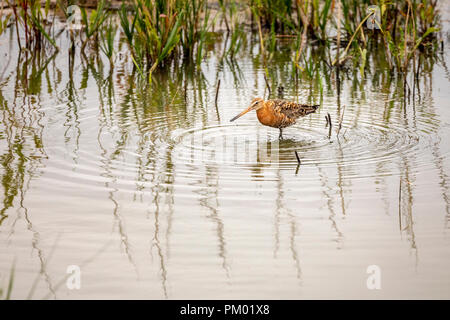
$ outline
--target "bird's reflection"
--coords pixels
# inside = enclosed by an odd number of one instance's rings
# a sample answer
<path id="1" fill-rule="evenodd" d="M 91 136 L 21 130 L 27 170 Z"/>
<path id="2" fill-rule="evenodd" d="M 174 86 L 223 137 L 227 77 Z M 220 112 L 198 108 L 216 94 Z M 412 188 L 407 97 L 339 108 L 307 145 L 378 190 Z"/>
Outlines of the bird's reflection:
<path id="1" fill-rule="evenodd" d="M 220 215 L 220 210 L 219 212 L 220 205 L 218 200 L 219 184 L 219 175 L 218 168 L 214 166 L 207 166 L 205 177 L 205 181 L 201 181 L 202 188 L 196 192 L 200 195 L 199 201 L 201 206 L 207 208 L 210 213 L 208 217 L 210 219 L 215 223 L 216 227 L 215 227 L 217 235 L 218 247 L 218 254 L 222 261 L 222 266 L 228 279 L 230 276 L 230 267 L 228 261 L 225 234 L 224 236 L 225 227 Z"/>
<path id="2" fill-rule="evenodd" d="M 290 227 L 289 229 L 290 233 L 289 238 L 289 246 L 295 266 L 297 279 L 301 282 L 302 276 L 302 271 L 300 262 L 300 258 L 298 253 L 296 240 L 298 231 L 297 230 L 297 224 L 296 220 L 297 218 L 293 212 L 285 204 L 285 198 L 284 200 L 285 193 L 284 189 L 283 180 L 280 169 L 277 169 L 277 178 L 276 185 L 277 183 L 276 207 L 275 220 L 274 218 L 275 228 L 275 234 L 274 255 L 275 259 L 277 256 L 277 252 L 279 248 L 280 244 L 280 219 L 283 213 L 287 215 L 289 222 Z"/>

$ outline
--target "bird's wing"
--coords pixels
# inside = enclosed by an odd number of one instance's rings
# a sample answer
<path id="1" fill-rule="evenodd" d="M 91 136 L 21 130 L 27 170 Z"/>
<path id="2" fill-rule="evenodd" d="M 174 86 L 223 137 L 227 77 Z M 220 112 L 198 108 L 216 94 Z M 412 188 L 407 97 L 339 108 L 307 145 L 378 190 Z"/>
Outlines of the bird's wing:
<path id="1" fill-rule="evenodd" d="M 306 115 L 312 113 L 316 111 L 319 105 L 312 105 L 314 106 L 300 104 L 293 102 L 282 100 L 269 100 L 268 102 L 275 112 L 293 120 Z"/>

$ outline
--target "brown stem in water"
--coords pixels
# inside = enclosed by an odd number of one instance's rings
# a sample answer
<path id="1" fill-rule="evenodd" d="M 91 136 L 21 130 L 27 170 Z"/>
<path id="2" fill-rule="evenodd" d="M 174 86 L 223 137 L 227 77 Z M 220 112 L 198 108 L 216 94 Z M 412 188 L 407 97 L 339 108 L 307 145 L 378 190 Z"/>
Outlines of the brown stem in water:
<path id="1" fill-rule="evenodd" d="M 216 88 L 215 99 L 215 104 L 217 107 L 218 95 L 220 87 L 221 80 L 219 78 L 218 83 Z"/>
<path id="2" fill-rule="evenodd" d="M 296 150 L 294 151 L 295 153 L 295 155 L 299 165 L 301 164 L 301 161 L 299 156 Z"/>
<path id="3" fill-rule="evenodd" d="M 332 124 L 331 117 L 329 113 L 327 113 L 329 125 L 329 133 L 328 137 L 331 138 Z"/>

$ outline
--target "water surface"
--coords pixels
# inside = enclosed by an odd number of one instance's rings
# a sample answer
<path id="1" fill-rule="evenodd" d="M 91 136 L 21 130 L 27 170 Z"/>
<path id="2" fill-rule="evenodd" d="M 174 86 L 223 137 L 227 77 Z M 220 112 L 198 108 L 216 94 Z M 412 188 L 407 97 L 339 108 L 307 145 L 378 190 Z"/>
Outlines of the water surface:
<path id="1" fill-rule="evenodd" d="M 229 119 L 245 108 L 254 97 L 268 97 L 257 36 L 250 37 L 235 61 L 221 59 L 226 36 L 218 34 L 200 68 L 186 63 L 171 65 L 154 75 L 152 85 L 141 82 L 128 57 L 116 59 L 113 69 L 101 53 L 84 58 L 77 50 L 71 55 L 67 34 L 59 38 L 60 53 L 33 57 L 17 54 L 14 31 L 1 37 L 0 130 L 0 258 L 0 274 L 4 285 L 15 259 L 14 299 L 27 298 L 37 275 L 40 279 L 31 298 L 88 299 L 106 298 L 173 299 L 259 298 L 266 299 L 347 298 L 450 298 L 450 171 L 449 42 L 445 39 L 445 51 L 432 58 L 422 58 L 419 80 L 408 74 L 408 91 L 404 92 L 402 75 L 390 74 L 377 61 L 377 52 L 370 53 L 365 77 L 361 77 L 358 67 L 349 63 L 340 74 L 340 91 L 335 71 L 328 70 L 317 47 L 308 48 L 307 56 L 313 56 L 317 69 L 313 77 L 292 77 L 291 45 L 282 39 L 268 67 L 273 98 L 278 96 L 276 88 L 282 85 L 284 99 L 321 105 L 318 111 L 284 130 L 284 140 L 278 141 L 278 130 L 261 126 L 253 112 L 230 124 Z M 64 282 L 68 265 L 79 265 L 82 271 L 81 290 L 69 290 Z M 378 265 L 381 271 L 381 290 L 368 290 L 366 283 L 369 265 Z M 328 112 L 332 119 L 331 137 L 324 118 Z M 217 107 L 214 102 L 217 81 L 221 81 Z M 302 162 L 299 166 L 294 151 L 298 152 Z M 342 128 L 336 133 L 342 116 Z"/>

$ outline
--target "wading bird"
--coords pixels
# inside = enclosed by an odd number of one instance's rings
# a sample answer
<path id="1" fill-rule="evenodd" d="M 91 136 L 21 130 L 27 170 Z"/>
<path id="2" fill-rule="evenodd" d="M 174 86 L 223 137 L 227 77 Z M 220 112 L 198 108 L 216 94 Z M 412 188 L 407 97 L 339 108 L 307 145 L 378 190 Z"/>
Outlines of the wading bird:
<path id="1" fill-rule="evenodd" d="M 264 125 L 280 129 L 279 139 L 283 139 L 282 134 L 282 129 L 295 124 L 297 118 L 305 116 L 316 111 L 319 105 L 313 105 L 311 106 L 283 100 L 269 100 L 265 101 L 259 97 L 252 100 L 252 101 L 250 106 L 239 114 L 230 120 L 230 122 L 234 121 L 248 112 L 256 109 L 256 111 L 259 122 Z"/>

